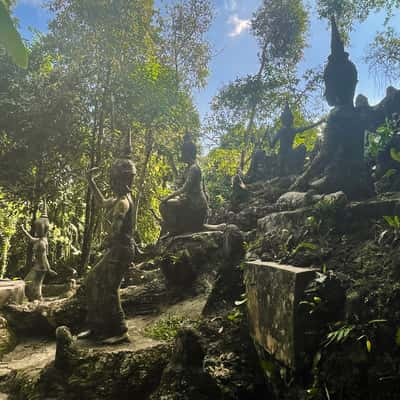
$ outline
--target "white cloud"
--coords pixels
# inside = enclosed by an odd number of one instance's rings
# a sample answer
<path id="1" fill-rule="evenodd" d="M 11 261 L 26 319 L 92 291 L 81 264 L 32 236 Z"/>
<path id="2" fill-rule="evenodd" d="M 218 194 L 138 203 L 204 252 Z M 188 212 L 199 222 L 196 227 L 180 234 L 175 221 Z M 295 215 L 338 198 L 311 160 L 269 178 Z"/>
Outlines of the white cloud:
<path id="1" fill-rule="evenodd" d="M 224 0 L 224 3 L 225 9 L 231 12 L 236 11 L 237 7 L 237 0 Z"/>
<path id="2" fill-rule="evenodd" d="M 235 14 L 236 15 L 231 15 L 228 20 L 228 23 L 233 26 L 233 30 L 229 34 L 230 37 L 235 37 L 240 35 L 244 32 L 248 30 L 250 27 L 251 23 L 250 19 L 241 19 Z"/>

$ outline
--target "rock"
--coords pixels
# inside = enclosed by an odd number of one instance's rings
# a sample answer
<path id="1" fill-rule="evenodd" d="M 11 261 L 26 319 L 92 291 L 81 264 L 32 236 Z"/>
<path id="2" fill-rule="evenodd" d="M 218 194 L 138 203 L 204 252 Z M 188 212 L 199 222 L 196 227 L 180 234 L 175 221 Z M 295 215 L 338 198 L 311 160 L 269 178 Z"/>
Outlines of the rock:
<path id="1" fill-rule="evenodd" d="M 21 280 L 14 280 L 2 279 L 0 282 L 0 308 L 7 304 L 21 304 L 24 300 L 25 282 Z"/>
<path id="2" fill-rule="evenodd" d="M 166 280 L 167 287 L 172 290 L 190 290 L 193 286 L 198 276 L 205 273 L 215 271 L 215 262 L 219 259 L 223 259 L 223 251 L 222 251 L 224 235 L 222 231 L 207 231 L 193 234 L 170 237 L 160 243 L 160 268 Z"/>
<path id="3" fill-rule="evenodd" d="M 99 351 L 87 350 L 76 347 L 70 334 L 66 327 L 62 327 L 57 330 L 57 351 L 55 362 L 49 364 L 43 369 L 27 369 L 11 375 L 1 385 L 2 389 L 6 388 L 10 393 L 11 398 L 25 399 L 80 400 L 108 400 L 133 398 L 146 399 L 156 390 L 159 385 L 163 371 L 171 356 L 171 346 L 166 344 L 137 351 L 129 350 L 111 351 L 107 349 Z"/>
<path id="4" fill-rule="evenodd" d="M 243 282 L 243 272 L 240 263 L 245 256 L 244 235 L 236 225 L 227 225 L 224 234 L 224 242 L 223 249 L 225 258 L 218 271 L 216 279 L 203 311 L 203 315 L 208 315 L 224 308 L 231 308 L 236 300 L 244 293 Z"/>
<path id="5" fill-rule="evenodd" d="M 191 329 L 186 328 L 179 331 L 175 341 L 175 345 L 171 360 L 165 369 L 162 376 L 160 386 L 157 391 L 150 396 L 150 400 L 168 399 L 169 400 L 207 400 L 211 399 L 215 400 L 222 399 L 222 395 L 216 383 L 209 374 L 203 368 L 204 353 L 199 338 L 195 332 Z"/>
<path id="6" fill-rule="evenodd" d="M 268 233 L 279 232 L 283 229 L 291 230 L 292 229 L 296 230 L 298 227 L 303 225 L 306 218 L 312 215 L 312 208 L 303 208 L 293 211 L 287 211 L 275 213 L 270 214 L 258 220 L 257 227 L 258 233 Z"/>
<path id="7" fill-rule="evenodd" d="M 290 209 L 295 209 L 307 206 L 310 202 L 310 196 L 308 192 L 288 192 L 279 197 L 279 198 L 276 203 L 278 207 L 289 210 Z"/>
<path id="8" fill-rule="evenodd" d="M 60 284 L 46 284 L 42 286 L 42 293 L 44 297 L 54 297 L 65 298 L 70 297 L 75 293 L 77 288 L 75 279 L 70 279 L 68 283 Z"/>
<path id="9" fill-rule="evenodd" d="M 10 328 L 8 323 L 6 319 L 2 317 L 0 317 L 0 359 L 2 358 L 4 354 L 6 354 L 14 349 L 17 343 L 16 337 L 12 330 Z"/>
<path id="10" fill-rule="evenodd" d="M 329 202 L 334 205 L 338 207 L 345 207 L 348 203 L 348 199 L 346 195 L 343 191 L 338 191 L 338 192 L 327 194 L 322 197 L 323 200 Z"/>
<path id="11" fill-rule="evenodd" d="M 292 369 L 296 369 L 301 362 L 300 358 L 304 344 L 304 327 L 299 322 L 297 312 L 298 305 L 303 295 L 305 289 L 315 276 L 315 270 L 295 267 L 268 262 L 255 261 L 246 263 L 245 280 L 250 331 L 253 339 L 277 360 Z"/>

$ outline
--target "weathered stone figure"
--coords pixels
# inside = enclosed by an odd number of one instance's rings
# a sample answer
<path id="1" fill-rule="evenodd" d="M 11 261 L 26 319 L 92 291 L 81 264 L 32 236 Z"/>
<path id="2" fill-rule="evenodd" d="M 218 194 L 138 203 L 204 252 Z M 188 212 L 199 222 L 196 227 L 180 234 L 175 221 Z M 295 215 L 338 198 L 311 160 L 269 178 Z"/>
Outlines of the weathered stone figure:
<path id="1" fill-rule="evenodd" d="M 270 176 L 268 169 L 268 159 L 265 151 L 257 147 L 252 154 L 249 168 L 244 178 L 244 182 L 248 184 L 267 180 Z"/>
<path id="2" fill-rule="evenodd" d="M 43 300 L 42 289 L 43 281 L 47 273 L 52 276 L 58 275 L 55 271 L 51 269 L 48 259 L 48 241 L 47 237 L 49 229 L 49 221 L 47 213 L 47 205 L 45 201 L 44 210 L 40 218 L 36 219 L 33 224 L 34 236 L 30 235 L 23 226 L 20 227 L 33 246 L 33 267 L 24 279 L 26 284 L 25 293 L 29 301 L 39 300 Z"/>
<path id="3" fill-rule="evenodd" d="M 188 133 L 184 138 L 184 142 L 182 148 L 182 159 L 188 166 L 185 175 L 185 181 L 182 187 L 162 200 L 160 207 L 160 211 L 162 218 L 162 224 L 163 232 L 167 232 L 171 235 L 177 235 L 181 234 L 201 231 L 206 220 L 208 211 L 208 207 L 207 200 L 202 185 L 202 173 L 200 168 L 196 161 L 197 153 L 197 149 Z"/>
<path id="4" fill-rule="evenodd" d="M 282 127 L 276 134 L 273 139 L 271 144 L 274 148 L 279 140 L 280 146 L 278 155 L 279 175 L 283 176 L 301 172 L 303 168 L 306 154 L 306 149 L 303 145 L 294 149 L 293 146 L 296 135 L 310 130 L 324 122 L 324 119 L 308 126 L 297 128 L 293 127 L 294 117 L 288 103 L 286 103 L 284 110 L 281 115 L 280 120 L 281 118 Z"/>
<path id="5" fill-rule="evenodd" d="M 129 340 L 125 318 L 121 305 L 119 290 L 121 282 L 134 258 L 135 248 L 133 237 L 133 203 L 131 195 L 131 191 L 136 170 L 134 165 L 130 158 L 131 154 L 131 145 L 129 144 L 122 158 L 116 160 L 111 168 L 110 175 L 110 184 L 114 197 L 105 199 L 94 180 L 93 175 L 89 172 L 89 184 L 98 204 L 110 211 L 110 233 L 103 243 L 104 256 L 94 268 L 90 271 L 84 284 L 87 304 L 87 323 L 89 330 L 79 334 L 78 339 L 92 336 L 97 339 L 101 339 L 106 344 L 114 344 Z"/>
<path id="6" fill-rule="evenodd" d="M 249 199 L 250 193 L 245 184 L 243 181 L 242 171 L 239 168 L 236 175 L 232 178 L 232 192 L 230 201 L 231 203 L 231 207 L 232 211 L 237 211 L 238 207 L 241 203 L 245 202 Z"/>
<path id="7" fill-rule="evenodd" d="M 344 46 L 337 28 L 336 21 L 332 19 L 331 53 L 324 72 L 325 89 L 325 96 L 329 105 L 334 107 L 329 115 L 320 152 L 302 176 L 296 181 L 290 190 L 306 190 L 310 187 L 321 193 L 329 193 L 343 190 L 350 199 L 358 199 L 372 196 L 374 193 L 372 181 L 364 160 L 365 131 L 375 129 L 384 122 L 386 117 L 390 117 L 400 106 L 400 92 L 393 88 L 388 88 L 386 97 L 378 106 L 370 107 L 365 97 L 359 97 L 354 108 L 354 96 L 358 78 L 357 68 L 349 59 L 349 54 L 344 51 Z"/>

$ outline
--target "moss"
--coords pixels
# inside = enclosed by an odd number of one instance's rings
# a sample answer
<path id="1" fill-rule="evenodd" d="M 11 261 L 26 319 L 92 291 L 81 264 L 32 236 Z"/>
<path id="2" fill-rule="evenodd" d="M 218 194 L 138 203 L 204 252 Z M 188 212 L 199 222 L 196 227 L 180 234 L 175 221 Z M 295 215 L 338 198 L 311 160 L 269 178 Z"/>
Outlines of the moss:
<path id="1" fill-rule="evenodd" d="M 196 327 L 199 323 L 186 317 L 171 315 L 167 315 L 166 317 L 159 320 L 153 324 L 146 327 L 144 332 L 145 336 L 153 339 L 158 340 L 168 341 L 173 339 L 181 328 L 186 327 Z"/>

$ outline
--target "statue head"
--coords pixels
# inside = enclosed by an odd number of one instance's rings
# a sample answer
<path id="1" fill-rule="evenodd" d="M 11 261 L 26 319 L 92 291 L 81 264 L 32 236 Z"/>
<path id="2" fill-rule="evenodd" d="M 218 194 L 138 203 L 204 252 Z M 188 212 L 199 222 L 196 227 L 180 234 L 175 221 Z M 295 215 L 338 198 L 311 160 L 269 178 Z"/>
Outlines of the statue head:
<path id="1" fill-rule="evenodd" d="M 196 161 L 197 153 L 197 148 L 195 144 L 192 139 L 191 135 L 189 133 L 185 133 L 184 139 L 182 147 L 182 160 L 183 162 L 188 164 L 192 164 Z"/>
<path id="2" fill-rule="evenodd" d="M 285 107 L 280 117 L 282 125 L 285 127 L 289 127 L 293 126 L 294 118 L 293 114 L 289 106 L 288 102 L 286 102 Z"/>
<path id="3" fill-rule="evenodd" d="M 356 98 L 355 104 L 357 108 L 366 108 L 370 106 L 369 104 L 369 100 L 368 99 L 365 95 L 359 94 Z"/>
<path id="4" fill-rule="evenodd" d="M 266 166 L 265 165 L 266 155 L 265 151 L 259 148 L 255 150 L 255 151 L 253 154 L 252 160 L 255 166 L 262 167 Z"/>
<path id="5" fill-rule="evenodd" d="M 125 195 L 131 191 L 136 173 L 136 169 L 134 164 L 131 158 L 132 150 L 131 139 L 131 135 L 129 131 L 126 144 L 123 150 L 121 158 L 116 159 L 111 168 L 110 173 L 110 185 L 112 190 L 116 195 L 121 196 Z"/>
<path id="6" fill-rule="evenodd" d="M 204 356 L 204 352 L 200 343 L 200 339 L 193 329 L 184 327 L 179 330 L 176 336 L 175 340 L 175 344 L 174 353 L 171 360 L 175 365 L 179 365 L 189 367 L 201 367 L 203 362 Z"/>
<path id="7" fill-rule="evenodd" d="M 344 51 L 344 45 L 338 30 L 335 19 L 332 17 L 331 22 L 332 26 L 331 47 L 331 53 L 324 71 L 325 91 L 325 96 L 327 101 L 330 106 L 353 105 L 353 101 L 358 80 L 358 75 L 356 67 L 349 59 L 349 54 Z"/>
<path id="8" fill-rule="evenodd" d="M 33 223 L 33 226 L 34 236 L 39 238 L 46 237 L 48 234 L 49 228 L 50 226 L 48 216 L 47 203 L 45 199 L 42 212 L 40 217 L 36 219 Z"/>

